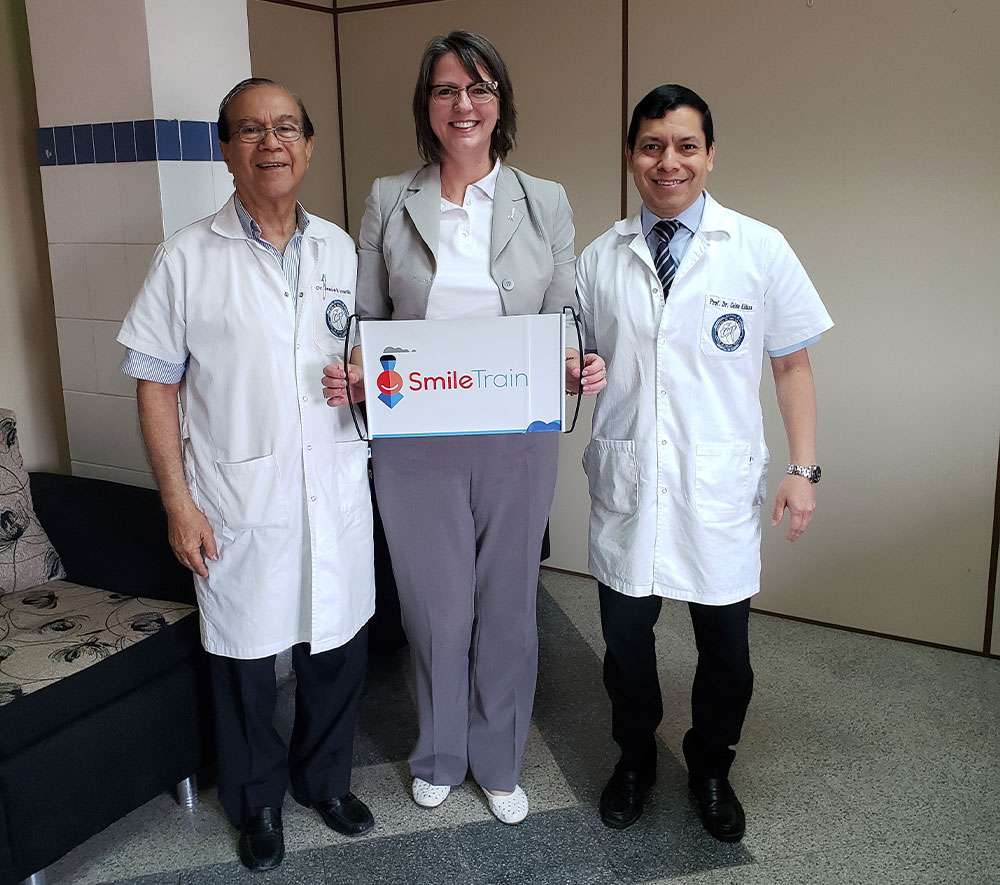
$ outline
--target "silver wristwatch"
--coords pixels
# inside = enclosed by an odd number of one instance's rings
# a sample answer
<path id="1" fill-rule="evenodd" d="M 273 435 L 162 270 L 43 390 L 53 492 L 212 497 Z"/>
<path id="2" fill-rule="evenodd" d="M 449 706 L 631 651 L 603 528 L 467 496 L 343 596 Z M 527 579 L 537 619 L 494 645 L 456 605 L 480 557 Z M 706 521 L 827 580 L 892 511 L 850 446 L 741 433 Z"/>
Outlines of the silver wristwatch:
<path id="1" fill-rule="evenodd" d="M 790 475 L 798 475 L 805 478 L 814 484 L 820 483 L 821 475 L 821 468 L 817 465 L 805 466 L 788 463 L 786 473 Z"/>

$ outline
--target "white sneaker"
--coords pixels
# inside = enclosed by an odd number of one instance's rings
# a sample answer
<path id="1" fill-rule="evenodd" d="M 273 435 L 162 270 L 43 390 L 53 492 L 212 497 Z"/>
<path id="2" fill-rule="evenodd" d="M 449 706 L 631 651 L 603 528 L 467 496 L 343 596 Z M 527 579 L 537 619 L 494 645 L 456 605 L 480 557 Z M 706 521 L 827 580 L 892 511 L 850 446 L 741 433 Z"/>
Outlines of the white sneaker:
<path id="1" fill-rule="evenodd" d="M 509 795 L 494 795 L 485 788 L 481 787 L 487 799 L 490 810 L 498 820 L 506 824 L 518 824 L 526 818 L 529 808 L 527 796 L 520 786 L 515 786 L 514 791 Z"/>
<path id="2" fill-rule="evenodd" d="M 442 804 L 452 790 L 450 785 L 434 785 L 418 777 L 414 777 L 412 783 L 412 793 L 414 801 L 420 806 L 426 808 L 434 808 Z"/>

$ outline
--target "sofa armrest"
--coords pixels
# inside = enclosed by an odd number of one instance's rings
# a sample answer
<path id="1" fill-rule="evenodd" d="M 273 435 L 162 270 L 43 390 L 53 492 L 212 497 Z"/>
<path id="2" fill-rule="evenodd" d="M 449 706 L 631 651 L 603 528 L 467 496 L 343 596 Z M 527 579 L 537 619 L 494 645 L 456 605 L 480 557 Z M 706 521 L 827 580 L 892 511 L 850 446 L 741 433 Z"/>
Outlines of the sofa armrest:
<path id="1" fill-rule="evenodd" d="M 167 540 L 166 518 L 156 491 L 103 480 L 47 473 L 30 473 L 29 477 L 35 512 L 62 561 L 70 581 L 124 594 L 196 604 L 192 576 L 174 557 Z"/>

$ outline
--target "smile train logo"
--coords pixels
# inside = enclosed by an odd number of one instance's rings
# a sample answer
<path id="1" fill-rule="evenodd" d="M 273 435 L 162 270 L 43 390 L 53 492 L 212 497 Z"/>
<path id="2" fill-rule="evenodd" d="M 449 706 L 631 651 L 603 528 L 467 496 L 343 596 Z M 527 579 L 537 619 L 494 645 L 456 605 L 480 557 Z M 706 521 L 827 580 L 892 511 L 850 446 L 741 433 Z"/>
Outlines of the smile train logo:
<path id="1" fill-rule="evenodd" d="M 380 358 L 380 363 L 383 369 L 376 379 L 376 383 L 379 390 L 378 399 L 391 409 L 403 398 L 402 389 L 403 381 L 401 375 L 395 370 L 396 356 L 385 353 Z"/>

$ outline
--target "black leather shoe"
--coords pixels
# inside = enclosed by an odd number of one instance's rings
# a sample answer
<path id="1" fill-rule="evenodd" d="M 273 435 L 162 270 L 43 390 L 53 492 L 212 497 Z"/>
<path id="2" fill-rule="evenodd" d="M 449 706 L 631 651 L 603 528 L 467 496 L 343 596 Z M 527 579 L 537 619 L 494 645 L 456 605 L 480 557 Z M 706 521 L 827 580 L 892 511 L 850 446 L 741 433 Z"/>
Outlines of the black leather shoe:
<path id="1" fill-rule="evenodd" d="M 251 871 L 276 869 L 283 860 L 285 852 L 282 821 L 280 808 L 263 807 L 252 815 L 247 816 L 240 824 L 239 853 L 242 863 Z"/>
<path id="2" fill-rule="evenodd" d="M 655 780 L 655 774 L 646 774 L 633 770 L 616 768 L 601 794 L 599 807 L 601 819 L 606 826 L 617 829 L 623 829 L 632 825 L 642 814 L 644 801 L 649 790 Z"/>
<path id="3" fill-rule="evenodd" d="M 744 811 L 728 780 L 714 777 L 700 778 L 691 777 L 688 782 L 697 804 L 700 817 L 705 828 L 715 838 L 724 842 L 736 842 L 743 838 L 745 830 L 745 816 Z"/>
<path id="4" fill-rule="evenodd" d="M 342 797 L 308 802 L 295 798 L 301 804 L 314 808 L 318 811 L 327 825 L 337 832 L 347 836 L 357 836 L 368 832 L 374 825 L 374 818 L 368 807 L 352 793 L 349 792 Z"/>

